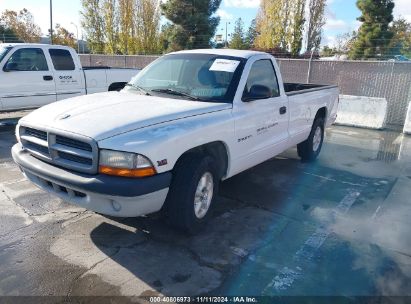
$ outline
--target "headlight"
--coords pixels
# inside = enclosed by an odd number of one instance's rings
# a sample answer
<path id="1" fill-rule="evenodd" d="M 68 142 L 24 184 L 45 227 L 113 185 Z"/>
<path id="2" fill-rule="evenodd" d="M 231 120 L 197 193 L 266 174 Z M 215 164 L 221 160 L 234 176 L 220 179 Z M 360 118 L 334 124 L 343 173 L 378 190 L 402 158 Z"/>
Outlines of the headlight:
<path id="1" fill-rule="evenodd" d="M 149 159 L 142 155 L 133 153 L 116 151 L 108 150 L 100 150 L 99 161 L 99 172 L 103 174 L 126 177 L 145 177 L 155 175 L 156 171 L 154 167 Z"/>

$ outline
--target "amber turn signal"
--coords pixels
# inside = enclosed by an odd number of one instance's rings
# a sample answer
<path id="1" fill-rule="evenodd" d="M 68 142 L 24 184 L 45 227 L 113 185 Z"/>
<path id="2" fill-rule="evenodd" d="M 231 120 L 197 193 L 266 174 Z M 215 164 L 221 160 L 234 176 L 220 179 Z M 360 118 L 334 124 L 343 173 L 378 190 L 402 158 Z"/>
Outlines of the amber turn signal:
<path id="1" fill-rule="evenodd" d="M 156 172 L 155 168 L 151 167 L 135 169 L 120 168 L 116 168 L 105 166 L 99 166 L 99 172 L 103 174 L 122 177 L 127 177 L 138 178 L 152 176 L 156 174 Z"/>

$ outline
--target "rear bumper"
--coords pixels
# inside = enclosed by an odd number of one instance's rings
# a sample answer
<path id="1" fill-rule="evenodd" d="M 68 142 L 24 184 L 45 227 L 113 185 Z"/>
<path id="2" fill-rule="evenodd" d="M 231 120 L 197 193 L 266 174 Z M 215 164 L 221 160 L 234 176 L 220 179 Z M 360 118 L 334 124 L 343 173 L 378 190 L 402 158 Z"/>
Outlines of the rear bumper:
<path id="1" fill-rule="evenodd" d="M 169 172 L 146 178 L 139 179 L 125 178 L 103 175 L 89 175 L 84 173 L 72 172 L 68 170 L 56 167 L 40 160 L 30 155 L 27 151 L 23 150 L 21 144 L 15 144 L 12 149 L 12 155 L 14 160 L 19 166 L 28 179 L 40 188 L 57 196 L 64 200 L 94 211 L 112 216 L 131 217 L 152 213 L 160 210 L 166 198 L 171 180 L 171 173 Z"/>

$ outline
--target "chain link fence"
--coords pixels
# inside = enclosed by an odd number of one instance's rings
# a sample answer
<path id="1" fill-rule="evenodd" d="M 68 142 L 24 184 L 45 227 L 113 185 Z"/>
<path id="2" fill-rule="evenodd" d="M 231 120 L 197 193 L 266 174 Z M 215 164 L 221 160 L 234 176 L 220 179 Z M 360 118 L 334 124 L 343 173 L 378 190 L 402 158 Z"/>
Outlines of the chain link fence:
<path id="1" fill-rule="evenodd" d="M 411 99 L 411 63 L 401 62 L 359 61 L 327 61 L 299 59 L 277 59 L 284 81 L 290 82 L 334 84 L 339 86 L 341 94 L 348 95 L 364 96 L 386 98 L 388 105 L 387 123 L 393 125 L 404 125 L 408 105 Z M 133 56 L 111 55 L 79 55 L 83 66 L 107 66 L 125 68 L 143 68 L 159 56 L 137 55 Z"/>

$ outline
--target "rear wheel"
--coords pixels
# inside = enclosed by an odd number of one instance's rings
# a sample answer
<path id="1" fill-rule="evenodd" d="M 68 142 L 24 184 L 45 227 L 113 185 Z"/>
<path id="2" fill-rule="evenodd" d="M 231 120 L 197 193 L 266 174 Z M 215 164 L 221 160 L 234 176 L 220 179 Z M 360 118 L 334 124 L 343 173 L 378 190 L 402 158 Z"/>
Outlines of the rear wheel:
<path id="1" fill-rule="evenodd" d="M 213 157 L 194 154 L 188 154 L 179 161 L 173 174 L 173 178 L 166 201 L 166 212 L 169 223 L 173 226 L 190 234 L 193 234 L 199 231 L 206 221 L 216 193 L 217 193 L 219 180 L 215 162 Z"/>
<path id="2" fill-rule="evenodd" d="M 297 145 L 298 154 L 301 158 L 303 162 L 311 162 L 315 160 L 318 156 L 321 150 L 324 138 L 324 122 L 323 118 L 316 118 L 314 122 L 309 136 L 307 140 Z"/>

